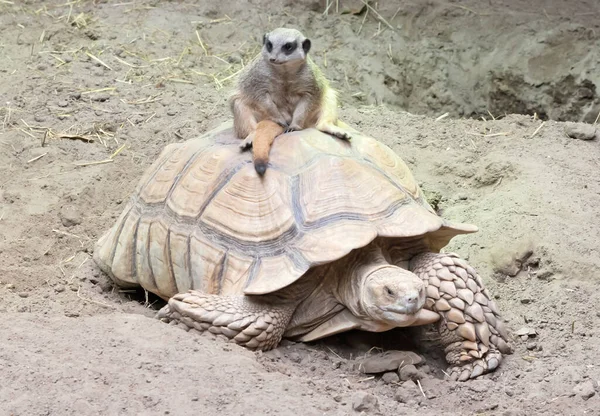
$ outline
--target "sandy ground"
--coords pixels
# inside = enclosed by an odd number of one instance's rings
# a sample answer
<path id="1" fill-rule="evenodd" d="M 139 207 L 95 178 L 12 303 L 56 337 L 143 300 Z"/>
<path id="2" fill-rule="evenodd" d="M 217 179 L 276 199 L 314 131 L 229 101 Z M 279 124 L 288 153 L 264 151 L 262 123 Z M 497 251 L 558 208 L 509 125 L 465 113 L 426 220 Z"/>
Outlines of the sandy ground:
<path id="1" fill-rule="evenodd" d="M 322 2 L 219 1 L 200 5 L 180 1 L 76 2 L 0 0 L 0 365 L 0 415 L 217 415 L 291 415 L 401 414 L 412 415 L 600 415 L 600 366 L 596 363 L 600 330 L 600 267 L 598 207 L 600 203 L 600 127 L 591 141 L 570 138 L 565 120 L 594 123 L 600 110 L 598 91 L 600 84 L 600 9 L 597 1 L 540 1 L 388 2 L 366 16 L 341 13 L 361 8 L 361 1 L 333 3 L 326 16 Z M 475 223 L 482 231 L 455 239 L 451 246 L 479 270 L 508 322 L 515 350 L 495 373 L 467 383 L 444 382 L 438 353 L 418 349 L 427 361 L 420 369 L 423 394 L 412 381 L 402 382 L 393 374 L 372 377 L 360 373 L 357 366 L 365 356 L 380 353 L 371 347 L 399 348 L 401 333 L 373 336 L 352 333 L 310 345 L 285 342 L 276 350 L 261 354 L 205 337 L 197 337 L 152 319 L 157 300 L 115 288 L 90 259 L 94 242 L 116 219 L 140 176 L 167 143 L 190 139 L 230 118 L 225 98 L 237 71 L 259 50 L 259 40 L 266 29 L 285 25 L 298 26 L 313 39 L 313 57 L 341 94 L 341 116 L 348 123 L 393 147 L 406 161 L 442 215 L 451 220 Z"/>

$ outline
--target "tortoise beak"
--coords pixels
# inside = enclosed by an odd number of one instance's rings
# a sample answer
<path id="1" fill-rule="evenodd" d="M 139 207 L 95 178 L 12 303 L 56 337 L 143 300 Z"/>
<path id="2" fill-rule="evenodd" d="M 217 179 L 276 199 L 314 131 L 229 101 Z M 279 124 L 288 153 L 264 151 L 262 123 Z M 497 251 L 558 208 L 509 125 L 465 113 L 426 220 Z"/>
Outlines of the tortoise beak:
<path id="1" fill-rule="evenodd" d="M 424 292 L 415 290 L 407 293 L 400 298 L 395 304 L 387 306 L 385 309 L 390 312 L 402 314 L 413 314 L 420 310 L 423 307 L 425 299 L 424 296 Z"/>

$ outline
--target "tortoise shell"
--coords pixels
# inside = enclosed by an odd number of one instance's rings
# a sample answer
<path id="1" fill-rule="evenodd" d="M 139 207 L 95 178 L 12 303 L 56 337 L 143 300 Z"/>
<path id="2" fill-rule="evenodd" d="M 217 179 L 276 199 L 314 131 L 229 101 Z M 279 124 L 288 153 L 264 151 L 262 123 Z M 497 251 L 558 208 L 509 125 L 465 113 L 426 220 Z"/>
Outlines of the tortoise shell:
<path id="1" fill-rule="evenodd" d="M 312 267 L 334 261 L 380 237 L 403 237 L 424 236 L 431 251 L 439 251 L 455 235 L 477 231 L 475 225 L 451 224 L 438 216 L 428 203 L 406 164 L 387 146 L 353 130 L 353 140 L 349 143 L 311 129 L 284 134 L 276 139 L 270 152 L 270 166 L 264 176 L 259 176 L 254 169 L 251 152 L 242 152 L 229 122 L 199 138 L 166 146 L 156 161 L 147 169 L 121 215 L 111 229 L 98 240 L 93 259 L 121 286 L 140 286 L 164 298 L 192 289 L 218 294 L 265 294 L 278 290 L 294 282 Z"/>

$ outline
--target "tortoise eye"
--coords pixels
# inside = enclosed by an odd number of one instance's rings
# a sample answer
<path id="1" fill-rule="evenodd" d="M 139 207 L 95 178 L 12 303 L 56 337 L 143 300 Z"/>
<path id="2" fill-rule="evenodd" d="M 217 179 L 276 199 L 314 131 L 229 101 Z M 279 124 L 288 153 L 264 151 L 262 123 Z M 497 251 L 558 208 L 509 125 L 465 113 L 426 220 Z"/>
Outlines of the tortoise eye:
<path id="1" fill-rule="evenodd" d="M 385 289 L 387 294 L 391 296 L 395 295 L 394 294 L 394 293 L 390 288 L 386 286 Z"/>

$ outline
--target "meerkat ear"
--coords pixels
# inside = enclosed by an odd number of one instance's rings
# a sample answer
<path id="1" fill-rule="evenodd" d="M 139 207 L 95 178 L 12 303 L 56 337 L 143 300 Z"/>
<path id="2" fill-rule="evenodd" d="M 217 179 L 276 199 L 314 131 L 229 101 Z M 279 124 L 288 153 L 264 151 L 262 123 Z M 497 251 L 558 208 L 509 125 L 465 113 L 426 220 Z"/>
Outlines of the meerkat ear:
<path id="1" fill-rule="evenodd" d="M 305 39 L 302 43 L 302 47 L 304 51 L 304 52 L 306 55 L 309 51 L 311 47 L 311 43 L 310 39 Z"/>
<path id="2" fill-rule="evenodd" d="M 263 36 L 263 45 L 265 45 L 267 41 L 268 37 L 268 33 L 265 33 Z"/>

